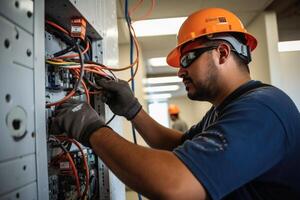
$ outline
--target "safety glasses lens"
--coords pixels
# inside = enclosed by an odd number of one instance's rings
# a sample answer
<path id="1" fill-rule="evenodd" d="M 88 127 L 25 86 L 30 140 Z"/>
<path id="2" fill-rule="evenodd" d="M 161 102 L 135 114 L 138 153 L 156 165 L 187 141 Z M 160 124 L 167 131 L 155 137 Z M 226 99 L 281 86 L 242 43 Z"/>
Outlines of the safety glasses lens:
<path id="1" fill-rule="evenodd" d="M 180 61 L 181 66 L 182 68 L 186 68 L 192 64 L 197 58 L 201 56 L 204 52 L 217 48 L 216 46 L 213 46 L 209 47 L 199 48 L 187 53 L 183 56 L 182 57 Z"/>
<path id="2" fill-rule="evenodd" d="M 194 52 L 190 52 L 188 53 L 181 58 L 181 66 L 184 68 L 188 67 L 194 60 L 196 57 Z"/>

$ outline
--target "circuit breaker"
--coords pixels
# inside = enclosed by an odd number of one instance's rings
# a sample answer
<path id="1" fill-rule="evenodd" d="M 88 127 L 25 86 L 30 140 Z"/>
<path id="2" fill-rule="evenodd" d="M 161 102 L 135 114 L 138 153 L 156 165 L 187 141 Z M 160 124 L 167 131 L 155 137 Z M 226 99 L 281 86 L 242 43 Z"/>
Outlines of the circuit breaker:
<path id="1" fill-rule="evenodd" d="M 0 8 L 0 24 L 1 28 L 0 39 L 1 43 L 0 66 L 1 70 L 0 77 L 1 87 L 0 91 L 1 105 L 0 120 L 0 175 L 1 179 L 0 190 L 0 199 L 79 199 L 77 198 L 106 200 L 115 199 L 121 200 L 125 198 L 125 187 L 109 170 L 101 160 L 92 150 L 68 138 L 64 138 L 60 135 L 53 135 L 49 130 L 56 105 L 72 93 L 72 98 L 87 101 L 105 120 L 109 120 L 111 113 L 100 100 L 100 94 L 92 89 L 95 74 L 101 75 L 107 78 L 114 78 L 111 74 L 103 73 L 97 68 L 90 68 L 80 80 L 81 59 L 86 64 L 96 65 L 107 64 L 111 66 L 116 65 L 118 60 L 117 38 L 107 34 L 108 31 L 116 33 L 116 2 L 100 0 L 41 0 L 37 1 L 29 0 L 2 0 Z M 76 65 L 80 66 L 75 69 L 69 69 Z M 62 31 L 66 30 L 67 34 Z"/>

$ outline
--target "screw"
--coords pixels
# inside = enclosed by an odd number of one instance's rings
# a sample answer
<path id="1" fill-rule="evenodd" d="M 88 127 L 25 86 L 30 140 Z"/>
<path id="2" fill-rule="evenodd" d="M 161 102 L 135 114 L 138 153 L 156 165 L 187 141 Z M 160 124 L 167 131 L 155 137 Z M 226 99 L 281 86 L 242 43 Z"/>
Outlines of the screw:
<path id="1" fill-rule="evenodd" d="M 10 41 L 7 39 L 5 39 L 4 44 L 5 47 L 8 48 L 9 48 L 10 44 Z"/>
<path id="2" fill-rule="evenodd" d="M 15 7 L 18 8 L 19 8 L 19 2 L 17 0 L 15 3 Z"/>
<path id="3" fill-rule="evenodd" d="M 32 12 L 28 11 L 27 14 L 28 18 L 31 18 L 32 16 Z"/>
<path id="4" fill-rule="evenodd" d="M 11 99 L 11 98 L 10 94 L 6 94 L 5 98 L 7 103 L 9 103 Z"/>
<path id="5" fill-rule="evenodd" d="M 28 57 L 30 57 L 32 53 L 30 49 L 26 49 L 28 50 L 26 52 Z"/>

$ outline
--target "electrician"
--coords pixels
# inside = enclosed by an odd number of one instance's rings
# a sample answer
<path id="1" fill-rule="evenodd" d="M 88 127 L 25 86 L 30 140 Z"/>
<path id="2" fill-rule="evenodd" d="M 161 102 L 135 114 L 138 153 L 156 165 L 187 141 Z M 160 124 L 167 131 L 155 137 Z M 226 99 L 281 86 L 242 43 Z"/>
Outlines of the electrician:
<path id="1" fill-rule="evenodd" d="M 251 62 L 250 51 L 254 50 L 257 44 L 256 39 L 246 31 L 238 18 L 232 13 L 226 10 L 217 8 L 208 8 L 196 12 L 189 16 L 180 28 L 178 35 L 178 44 L 167 57 L 168 64 L 179 69 L 178 76 L 182 78 L 189 99 L 199 101 L 208 101 L 213 104 L 202 120 L 183 135 L 177 131 L 163 127 L 151 118 L 143 109 L 137 99 L 133 95 L 127 82 L 121 80 L 117 82 L 104 80 L 96 81 L 105 89 L 106 103 L 115 114 L 123 116 L 132 122 L 139 133 L 152 148 L 148 148 L 136 145 L 122 138 L 111 128 L 106 126 L 104 122 L 90 106 L 84 102 L 72 101 L 67 102 L 57 109 L 57 115 L 53 122 L 53 128 L 67 133 L 84 144 L 91 147 L 114 173 L 127 185 L 150 199 L 209 199 L 300 199 L 299 193 L 300 189 L 300 119 L 298 110 L 290 98 L 283 92 L 275 87 L 251 80 L 247 63 Z"/>
<path id="2" fill-rule="evenodd" d="M 174 129 L 184 133 L 185 132 L 186 132 L 188 128 L 186 123 L 179 117 L 179 111 L 180 111 L 178 106 L 174 104 L 170 104 L 168 110 L 170 117 L 171 121 L 173 122 L 172 125 L 172 129 Z"/>

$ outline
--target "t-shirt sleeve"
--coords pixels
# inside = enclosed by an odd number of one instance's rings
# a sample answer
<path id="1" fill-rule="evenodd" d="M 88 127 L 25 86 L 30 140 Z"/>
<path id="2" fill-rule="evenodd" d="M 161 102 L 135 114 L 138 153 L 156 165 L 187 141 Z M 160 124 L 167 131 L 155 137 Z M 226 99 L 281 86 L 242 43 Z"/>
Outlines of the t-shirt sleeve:
<path id="1" fill-rule="evenodd" d="M 220 199 L 246 183 L 258 177 L 275 165 L 282 159 L 285 152 L 287 140 L 285 135 L 285 131 L 278 116 L 268 107 L 258 102 L 250 102 L 245 100 L 228 105 L 223 115 L 219 116 L 219 120 L 192 138 L 187 140 L 181 145 L 174 150 L 174 152 L 205 188 L 212 199 Z"/>

